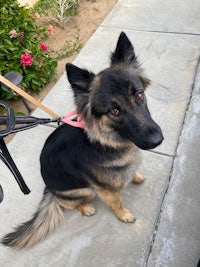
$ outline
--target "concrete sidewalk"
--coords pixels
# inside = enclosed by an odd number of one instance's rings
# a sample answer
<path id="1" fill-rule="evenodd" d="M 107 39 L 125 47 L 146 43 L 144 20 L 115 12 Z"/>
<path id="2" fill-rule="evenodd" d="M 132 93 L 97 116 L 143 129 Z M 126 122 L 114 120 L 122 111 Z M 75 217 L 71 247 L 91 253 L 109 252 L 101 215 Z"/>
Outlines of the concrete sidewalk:
<path id="1" fill-rule="evenodd" d="M 139 170 L 147 178 L 142 185 L 131 185 L 122 192 L 123 203 L 135 214 L 137 221 L 133 224 L 125 224 L 117 220 L 98 198 L 94 202 L 97 212 L 95 216 L 89 218 L 83 217 L 76 211 L 66 211 L 66 223 L 47 239 L 31 249 L 20 251 L 14 251 L 0 245 L 0 267 L 20 267 L 24 266 L 37 267 L 117 267 L 132 267 L 143 266 L 196 267 L 200 256 L 200 174 L 199 170 L 200 160 L 200 77 L 199 59 L 200 53 L 200 0 L 170 0 L 166 1 L 156 0 L 119 0 L 111 12 L 93 35 L 74 61 L 79 66 L 97 72 L 108 66 L 110 52 L 115 48 L 118 37 L 121 31 L 125 31 L 134 45 L 136 53 L 142 62 L 147 74 L 153 82 L 147 93 L 150 111 L 163 130 L 165 139 L 162 145 L 151 152 L 143 152 L 143 161 Z M 9 144 L 9 150 L 28 185 L 32 191 L 30 195 L 25 196 L 21 193 L 11 174 L 0 161 L 1 178 L 0 182 L 4 190 L 5 197 L 0 206 L 0 237 L 9 232 L 15 226 L 28 220 L 35 211 L 41 198 L 44 185 L 40 175 L 39 154 L 46 138 L 54 130 L 50 127 L 38 126 L 37 128 L 17 134 Z M 59 114 L 63 114 L 74 109 L 72 93 L 64 73 L 45 99 L 43 103 Z M 35 116 L 47 116 L 39 109 L 34 112 Z"/>

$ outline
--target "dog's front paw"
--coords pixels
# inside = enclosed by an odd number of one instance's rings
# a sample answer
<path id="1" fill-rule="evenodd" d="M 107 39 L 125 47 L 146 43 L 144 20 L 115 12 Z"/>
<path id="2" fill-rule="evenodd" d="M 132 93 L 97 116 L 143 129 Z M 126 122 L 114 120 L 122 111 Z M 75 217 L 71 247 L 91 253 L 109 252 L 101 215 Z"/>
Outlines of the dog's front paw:
<path id="1" fill-rule="evenodd" d="M 138 183 L 136 184 L 141 183 L 145 180 L 145 179 L 143 175 L 138 172 L 137 171 L 133 177 L 132 182 L 134 183 Z"/>
<path id="2" fill-rule="evenodd" d="M 83 214 L 81 215 L 87 216 L 91 216 L 95 214 L 95 208 L 92 204 L 84 203 L 86 204 L 81 204 L 77 209 Z"/>
<path id="3" fill-rule="evenodd" d="M 119 212 L 117 213 L 119 214 L 116 214 L 119 220 L 121 220 L 123 222 L 130 223 L 134 223 L 136 220 L 134 216 L 128 209 L 125 208 L 123 209 Z"/>

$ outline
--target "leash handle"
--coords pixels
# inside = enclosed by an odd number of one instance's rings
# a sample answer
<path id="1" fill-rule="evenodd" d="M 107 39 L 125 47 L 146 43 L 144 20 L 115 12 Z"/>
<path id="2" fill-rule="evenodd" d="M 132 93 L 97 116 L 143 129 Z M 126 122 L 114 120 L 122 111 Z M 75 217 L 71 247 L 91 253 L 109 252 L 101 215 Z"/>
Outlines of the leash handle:
<path id="1" fill-rule="evenodd" d="M 6 110 L 7 116 L 4 116 L 4 119 L 3 124 L 6 124 L 6 129 L 2 130 L 0 130 L 0 138 L 5 136 L 12 132 L 12 130 L 14 127 L 16 122 L 15 117 L 12 111 L 11 110 L 5 103 L 1 102 L 0 103 L 0 107 L 2 107 Z M 2 125 L 1 120 L 1 115 L 0 118 L 0 125 Z"/>
<path id="2" fill-rule="evenodd" d="M 54 118 L 56 118 L 60 117 L 60 116 L 52 111 L 42 104 L 41 103 L 41 102 L 36 99 L 21 89 L 17 86 L 1 75 L 0 76 L 0 82 L 1 82 L 23 97 L 27 100 L 31 102 L 31 103 L 35 105 L 47 113 Z"/>

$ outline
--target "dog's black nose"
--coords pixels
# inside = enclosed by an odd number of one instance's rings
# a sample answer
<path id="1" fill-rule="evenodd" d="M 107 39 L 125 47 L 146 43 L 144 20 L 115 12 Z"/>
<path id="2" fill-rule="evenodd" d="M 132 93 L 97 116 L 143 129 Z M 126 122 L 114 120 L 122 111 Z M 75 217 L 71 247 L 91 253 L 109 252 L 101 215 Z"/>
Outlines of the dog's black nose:
<path id="1" fill-rule="evenodd" d="M 158 133 L 154 133 L 153 136 L 152 134 L 149 140 L 149 145 L 151 146 L 150 148 L 152 149 L 156 147 L 161 144 L 164 139 L 162 132 L 156 132 Z"/>
<path id="2" fill-rule="evenodd" d="M 157 124 L 156 127 L 153 128 L 149 130 L 148 138 L 147 139 L 147 143 L 148 149 L 152 149 L 156 147 L 161 144 L 164 139 L 162 132 L 159 126 Z"/>

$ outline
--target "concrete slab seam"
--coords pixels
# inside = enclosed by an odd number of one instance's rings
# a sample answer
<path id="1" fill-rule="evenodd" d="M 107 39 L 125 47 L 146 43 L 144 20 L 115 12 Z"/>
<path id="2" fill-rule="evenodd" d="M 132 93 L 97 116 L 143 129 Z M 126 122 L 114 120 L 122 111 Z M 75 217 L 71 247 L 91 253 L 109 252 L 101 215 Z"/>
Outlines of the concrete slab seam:
<path id="1" fill-rule="evenodd" d="M 131 31 L 144 32 L 153 33 L 164 34 L 181 35 L 196 36 L 200 36 L 200 34 L 198 33 L 182 32 L 178 32 L 166 31 L 152 30 L 148 30 L 133 28 L 128 28 L 128 27 L 124 29 L 124 26 L 121 30 Z M 116 29 L 120 29 L 118 26 L 112 26 L 102 25 L 98 28 L 103 28 Z"/>
<path id="2" fill-rule="evenodd" d="M 165 153 L 158 151 L 153 151 L 149 150 L 149 152 L 156 154 L 158 154 L 164 156 L 175 158 L 176 156 L 176 155 Z"/>

